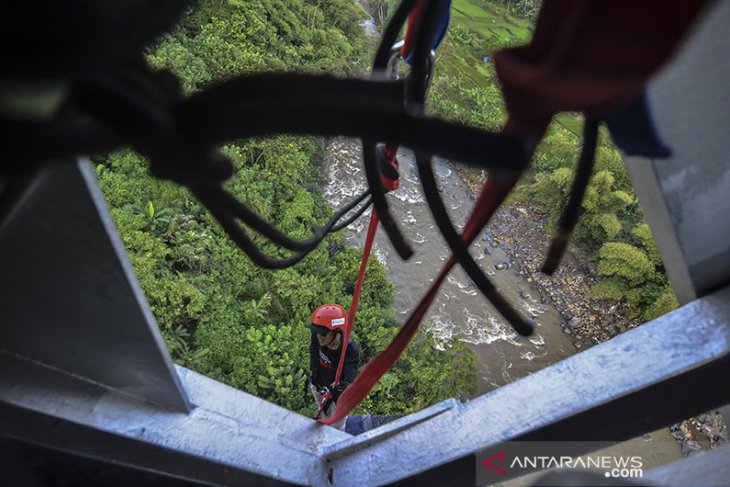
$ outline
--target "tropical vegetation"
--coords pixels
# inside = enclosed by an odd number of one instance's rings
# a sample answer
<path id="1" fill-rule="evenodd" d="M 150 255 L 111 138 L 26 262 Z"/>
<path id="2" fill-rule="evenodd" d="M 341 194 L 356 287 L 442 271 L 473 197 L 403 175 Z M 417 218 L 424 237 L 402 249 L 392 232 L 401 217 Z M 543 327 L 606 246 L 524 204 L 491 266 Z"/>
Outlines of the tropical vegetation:
<path id="1" fill-rule="evenodd" d="M 142 287 L 175 362 L 300 413 L 312 415 L 314 404 L 305 387 L 308 373 L 309 315 L 316 306 L 329 301 L 349 306 L 361 252 L 345 245 L 341 235 L 334 235 L 300 263 L 286 270 L 268 271 L 257 267 L 232 243 L 212 217 L 184 188 L 151 178 L 146 160 L 130 149 L 94 158 L 98 179 Z M 175 29 L 161 38 L 146 54 L 149 65 L 176 73 L 187 96 L 228 78 L 263 71 L 299 71 L 354 76 L 365 74 L 374 46 L 361 27 L 367 13 L 354 0 L 202 0 L 188 10 Z M 673 308 L 677 303 L 619 155 L 604 132 L 597 153 L 596 170 L 585 199 L 576 238 L 582 251 L 592 259 L 601 278 L 592 291 L 595 298 L 623 302 L 631 313 L 649 320 Z M 450 32 L 438 55 L 438 66 L 429 97 L 429 110 L 441 117 L 490 130 L 500 130 L 505 114 L 494 68 L 488 59 L 495 50 L 528 40 L 537 0 L 454 0 Z M 283 231 L 300 238 L 333 214 L 320 189 L 320 167 L 325 141 L 309 137 L 283 136 L 231 141 L 220 149 L 234 162 L 236 173 L 226 184 L 227 189 Z M 430 332 L 421 331 L 397 365 L 383 377 L 359 410 L 374 414 L 404 414 L 449 397 L 469 397 L 476 389 L 475 356 L 459 341 L 436 345 Z M 566 199 L 579 149 L 581 118 L 576 113 L 557 116 L 535 157 L 533 166 L 514 198 L 541 204 L 553 226 Z M 355 331 L 366 361 L 384 348 L 398 328 L 393 309 L 394 290 L 381 263 L 372 258 L 367 270 Z M 376 23 L 382 25 L 394 11 L 396 0 L 370 0 Z M 255 239 L 266 251 L 273 251 L 266 239 Z"/>
<path id="2" fill-rule="evenodd" d="M 677 303 L 673 290 L 666 276 L 662 261 L 640 208 L 619 153 L 606 132 L 602 129 L 597 151 L 594 174 L 582 205 L 582 214 L 574 236 L 579 251 L 595 263 L 600 279 L 591 292 L 594 299 L 607 299 L 623 303 L 631 316 L 649 321 L 675 308 Z M 519 0 L 453 0 L 450 32 L 439 52 L 438 63 L 429 100 L 432 112 L 442 117 L 497 132 L 505 122 L 506 116 L 493 63 L 488 59 L 497 49 L 527 43 L 538 2 Z M 554 226 L 567 199 L 580 149 L 582 119 L 580 114 L 563 113 L 557 116 L 536 153 L 530 170 L 515 193 L 515 199 L 538 204 L 547 213 L 550 230 Z M 482 181 L 483 173 L 472 174 L 474 181 Z"/>
<path id="3" fill-rule="evenodd" d="M 174 361 L 210 377 L 303 414 L 313 415 L 315 403 L 305 386 L 309 371 L 310 313 L 319 305 L 330 301 L 349 307 L 362 251 L 344 246 L 341 235 L 334 234 L 295 267 L 270 272 L 257 267 L 233 244 L 212 217 L 185 188 L 150 177 L 146 160 L 131 149 L 94 158 L 98 179 L 142 287 Z M 172 32 L 164 36 L 147 54 L 147 60 L 156 69 L 169 69 L 178 76 L 187 95 L 220 81 L 258 71 L 301 71 L 351 75 L 363 73 L 369 61 L 369 45 L 361 24 L 367 14 L 352 0 L 204 0 L 189 10 Z M 297 238 L 305 237 L 313 226 L 323 223 L 334 212 L 324 199 L 319 183 L 324 140 L 308 137 L 280 136 L 269 138 L 231 141 L 221 149 L 234 162 L 236 173 L 226 184 L 227 189 L 283 231 Z M 465 397 L 474 393 L 476 380 L 473 354 L 459 342 L 438 346 L 425 330 L 416 337 L 404 356 L 374 389 L 359 411 L 375 414 L 406 414 L 449 397 Z M 380 261 L 372 258 L 366 274 L 354 332 L 363 352 L 363 363 L 386 346 L 399 328 L 392 309 L 394 290 Z M 272 253 L 269 243 L 261 237 L 256 243 Z"/>

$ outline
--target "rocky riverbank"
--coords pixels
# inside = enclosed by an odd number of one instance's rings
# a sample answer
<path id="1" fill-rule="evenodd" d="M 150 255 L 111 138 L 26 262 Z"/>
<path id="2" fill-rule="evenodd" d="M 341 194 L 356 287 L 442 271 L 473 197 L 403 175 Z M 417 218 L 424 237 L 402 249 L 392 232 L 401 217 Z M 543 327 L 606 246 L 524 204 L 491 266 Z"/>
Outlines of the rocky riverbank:
<path id="1" fill-rule="evenodd" d="M 527 280 L 542 294 L 549 298 L 565 319 L 563 330 L 571 339 L 577 349 L 583 349 L 610 339 L 614 336 L 640 324 L 638 320 L 629 318 L 619 304 L 590 299 L 590 290 L 596 279 L 596 271 L 590 262 L 576 257 L 575 250 L 570 247 L 557 271 L 551 277 L 539 272 L 552 237 L 545 232 L 546 217 L 533 205 L 522 203 L 513 203 L 502 208 L 495 216 L 488 229 L 495 244 L 506 249 L 512 261 L 503 263 L 519 275 L 527 276 Z"/>
<path id="2" fill-rule="evenodd" d="M 488 228 L 492 246 L 498 246 L 506 250 L 509 259 L 497 266 L 499 270 L 511 269 L 518 274 L 526 276 L 528 281 L 559 310 L 565 319 L 563 330 L 578 349 L 584 349 L 607 340 L 641 324 L 640 320 L 630 318 L 620 304 L 590 299 L 590 290 L 597 277 L 595 267 L 586 259 L 578 257 L 574 248 L 569 248 L 559 268 L 552 277 L 539 272 L 552 237 L 545 232 L 546 217 L 536 206 L 524 203 L 511 203 L 506 205 L 496 214 Z M 679 442 L 684 456 L 728 442 L 728 431 L 723 416 L 716 410 L 684 421 L 670 427 L 671 434 Z"/>

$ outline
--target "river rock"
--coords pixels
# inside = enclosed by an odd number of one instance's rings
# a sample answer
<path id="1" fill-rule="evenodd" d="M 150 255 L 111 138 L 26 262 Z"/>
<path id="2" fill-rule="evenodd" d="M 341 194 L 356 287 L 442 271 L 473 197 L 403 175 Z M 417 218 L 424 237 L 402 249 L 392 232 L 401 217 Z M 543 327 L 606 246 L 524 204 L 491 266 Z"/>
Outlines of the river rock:
<path id="1" fill-rule="evenodd" d="M 505 267 L 506 266 L 502 263 L 500 263 L 495 266 L 495 268 L 498 270 L 503 270 Z"/>
<path id="2" fill-rule="evenodd" d="M 569 327 L 572 328 L 578 328 L 583 325 L 583 321 L 574 315 L 568 322 Z"/>

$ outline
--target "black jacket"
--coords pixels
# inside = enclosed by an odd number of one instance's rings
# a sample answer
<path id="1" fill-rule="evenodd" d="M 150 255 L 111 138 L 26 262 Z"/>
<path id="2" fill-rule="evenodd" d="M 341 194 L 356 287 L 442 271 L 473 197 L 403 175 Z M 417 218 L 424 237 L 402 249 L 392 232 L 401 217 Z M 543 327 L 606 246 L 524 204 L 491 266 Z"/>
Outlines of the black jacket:
<path id="1" fill-rule="evenodd" d="M 330 386 L 334 380 L 340 359 L 341 351 L 341 347 L 335 350 L 325 347 L 320 346 L 314 333 L 312 333 L 310 347 L 310 364 L 312 375 L 312 383 L 316 386 Z M 355 380 L 358 372 L 360 357 L 360 351 L 359 347 L 355 341 L 350 339 L 348 344 L 342 373 L 340 379 L 340 385 L 339 389 L 342 390 Z"/>

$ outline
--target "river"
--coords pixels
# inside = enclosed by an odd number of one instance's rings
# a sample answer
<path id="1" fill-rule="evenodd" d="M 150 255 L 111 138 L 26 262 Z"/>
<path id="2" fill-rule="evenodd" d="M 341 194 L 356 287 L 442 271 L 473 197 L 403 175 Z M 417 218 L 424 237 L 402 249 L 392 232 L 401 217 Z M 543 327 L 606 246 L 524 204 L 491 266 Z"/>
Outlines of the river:
<path id="1" fill-rule="evenodd" d="M 500 291 L 511 300 L 524 316 L 531 316 L 536 324 L 535 334 L 527 338 L 517 335 L 480 293 L 460 268 L 452 270 L 425 319 L 424 325 L 442 342 L 455 339 L 465 342 L 477 355 L 480 394 L 518 379 L 575 353 L 576 349 L 561 329 L 564 319 L 556 309 L 513 269 L 507 249 L 493 239 L 488 227 L 471 247 L 472 254 Z M 395 308 L 399 319 L 403 322 L 425 292 L 450 253 L 432 217 L 422 191 L 412 151 L 402 148 L 399 152 L 401 188 L 387 196 L 392 210 L 416 252 L 409 261 L 401 261 L 383 231 L 379 230 L 372 253 L 387 266 L 389 279 L 395 284 Z M 339 137 L 329 140 L 324 164 L 325 194 L 328 201 L 335 209 L 364 190 L 366 185 L 359 140 Z M 433 164 L 444 199 L 455 223 L 462 225 L 475 201 L 466 184 L 449 161 L 436 158 Z M 363 246 L 368 218 L 363 217 L 347 229 L 346 242 L 354 246 Z"/>

